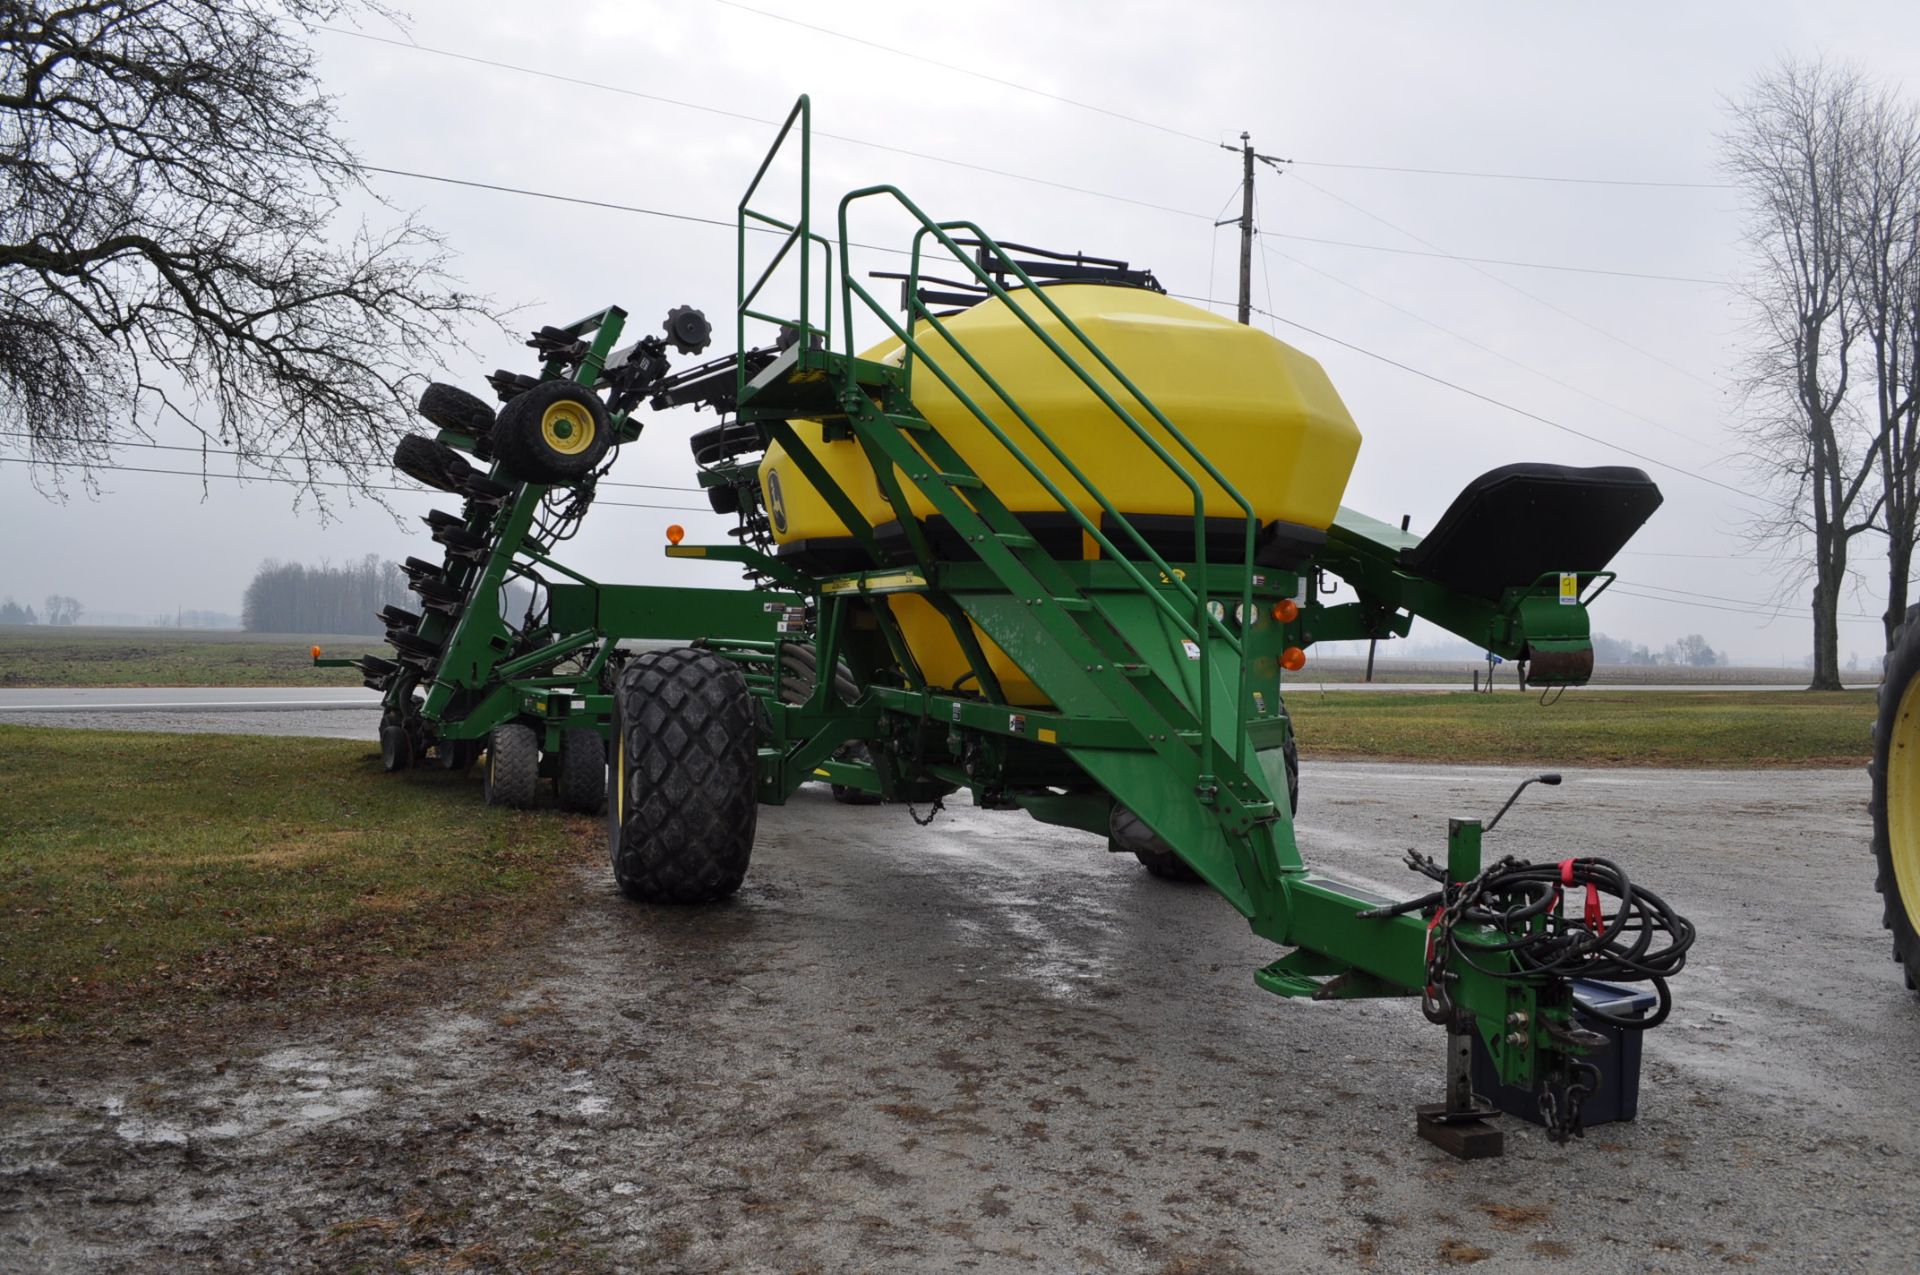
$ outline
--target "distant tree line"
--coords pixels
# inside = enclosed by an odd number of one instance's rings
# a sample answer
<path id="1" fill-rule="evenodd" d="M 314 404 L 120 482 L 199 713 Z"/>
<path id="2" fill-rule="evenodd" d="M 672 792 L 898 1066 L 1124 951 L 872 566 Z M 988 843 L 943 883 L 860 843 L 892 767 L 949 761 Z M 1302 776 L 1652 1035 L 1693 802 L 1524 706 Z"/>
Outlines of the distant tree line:
<path id="1" fill-rule="evenodd" d="M 44 601 L 44 615 L 37 615 L 31 606 L 23 606 L 9 596 L 0 602 L 0 624 L 19 624 L 28 625 L 44 623 L 57 626 L 70 626 L 78 623 L 86 608 L 77 599 L 63 595 L 49 595 Z"/>
<path id="2" fill-rule="evenodd" d="M 231 629 L 240 627 L 239 618 L 229 613 L 206 610 L 182 609 L 171 615 L 154 616 L 150 627 L 190 629 Z"/>
<path id="3" fill-rule="evenodd" d="M 407 588 L 407 577 L 397 564 L 370 553 L 357 562 L 338 567 L 325 563 L 316 566 L 265 560 L 244 593 L 241 627 L 248 631 L 311 634 L 371 634 L 382 630 L 376 614 L 390 604 L 418 613 L 420 600 Z M 501 611 L 510 627 L 520 626 L 535 596 L 524 583 L 510 581 L 502 588 Z M 184 617 L 214 613 L 185 612 Z M 7 622 L 1 610 L 0 623 Z"/>
<path id="4" fill-rule="evenodd" d="M 1711 667 L 1725 666 L 1730 662 L 1727 654 L 1716 650 L 1699 634 L 1689 634 L 1656 651 L 1645 645 L 1594 633 L 1592 640 L 1596 663 L 1604 665 L 1618 665 Z"/>
<path id="5" fill-rule="evenodd" d="M 374 633 L 382 627 L 374 616 L 389 603 L 415 610 L 417 601 L 407 588 L 407 578 L 397 564 L 370 553 L 358 562 L 340 566 L 323 563 L 315 566 L 269 560 L 263 562 L 243 596 L 242 627 L 249 631 L 295 633 Z"/>

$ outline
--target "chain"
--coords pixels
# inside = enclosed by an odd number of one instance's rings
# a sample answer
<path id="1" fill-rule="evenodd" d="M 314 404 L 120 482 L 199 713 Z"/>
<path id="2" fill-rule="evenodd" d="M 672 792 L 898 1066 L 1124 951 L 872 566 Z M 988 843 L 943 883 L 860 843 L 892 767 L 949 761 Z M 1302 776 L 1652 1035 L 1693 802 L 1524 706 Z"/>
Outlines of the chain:
<path id="1" fill-rule="evenodd" d="M 922 827 L 929 826 L 944 808 L 943 798 L 938 796 L 934 800 L 925 818 L 921 818 L 915 809 L 912 802 L 907 803 L 908 812 L 913 822 Z"/>
<path id="2" fill-rule="evenodd" d="M 1428 1020 L 1437 1024 L 1449 1024 L 1453 1016 L 1453 1006 L 1447 986 L 1455 976 L 1448 970 L 1448 956 L 1452 946 L 1452 932 L 1457 910 L 1451 904 L 1455 889 L 1449 885 L 1443 891 L 1441 904 L 1428 924 L 1426 978 L 1421 1002 L 1422 1012 Z"/>
<path id="3" fill-rule="evenodd" d="M 1576 1077 L 1567 1080 L 1564 1065 L 1556 1065 L 1553 1073 L 1542 1083 L 1538 1097 L 1539 1109 L 1550 1140 L 1556 1143 L 1564 1143 L 1573 1138 L 1584 1137 L 1582 1110 L 1585 1099 L 1598 1087 L 1599 1069 L 1590 1063 L 1575 1062 Z"/>

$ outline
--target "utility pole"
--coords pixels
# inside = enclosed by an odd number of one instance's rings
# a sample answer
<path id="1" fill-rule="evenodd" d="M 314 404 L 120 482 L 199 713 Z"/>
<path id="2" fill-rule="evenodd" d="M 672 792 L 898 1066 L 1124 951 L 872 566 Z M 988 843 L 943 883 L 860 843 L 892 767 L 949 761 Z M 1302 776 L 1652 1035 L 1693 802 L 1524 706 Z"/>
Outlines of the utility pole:
<path id="1" fill-rule="evenodd" d="M 1243 166 L 1242 209 L 1239 223 L 1241 235 L 1239 269 L 1238 322 L 1243 325 L 1250 324 L 1251 304 L 1251 269 L 1254 228 L 1253 219 L 1254 197 L 1254 151 L 1250 143 L 1250 134 L 1244 131 L 1240 134 Z"/>
<path id="2" fill-rule="evenodd" d="M 1222 149 L 1239 152 L 1242 159 L 1243 176 L 1241 213 L 1238 218 L 1215 222 L 1216 226 L 1238 224 L 1240 231 L 1239 285 L 1237 320 L 1244 325 L 1251 323 L 1251 270 L 1256 229 L 1254 223 L 1254 166 L 1256 159 L 1282 171 L 1279 166 L 1290 161 L 1276 157 L 1256 153 L 1251 144 L 1249 132 L 1240 133 L 1240 146 L 1220 144 Z"/>

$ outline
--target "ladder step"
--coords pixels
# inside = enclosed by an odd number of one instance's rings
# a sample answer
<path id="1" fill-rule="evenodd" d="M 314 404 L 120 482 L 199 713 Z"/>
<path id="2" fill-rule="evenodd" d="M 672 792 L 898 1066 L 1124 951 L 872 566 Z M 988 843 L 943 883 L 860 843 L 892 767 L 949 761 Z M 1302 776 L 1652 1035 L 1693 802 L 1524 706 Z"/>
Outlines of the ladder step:
<path id="1" fill-rule="evenodd" d="M 1152 671 L 1148 665 L 1137 663 L 1116 663 L 1113 667 L 1125 676 L 1135 678 L 1144 678 L 1152 676 Z"/>
<path id="2" fill-rule="evenodd" d="M 898 413 L 889 413 L 884 415 L 884 419 L 898 429 L 910 432 L 924 433 L 930 431 L 933 426 L 921 416 Z"/>
<path id="3" fill-rule="evenodd" d="M 1085 598 L 1074 596 L 1067 597 L 1055 597 L 1051 600 L 1063 610 L 1073 612 L 1091 612 L 1093 608 L 1092 603 Z"/>
<path id="4" fill-rule="evenodd" d="M 1031 549 L 1039 547 L 1036 539 L 1023 533 L 1002 532 L 995 534 L 995 539 L 1011 548 L 1020 549 Z"/>
<path id="5" fill-rule="evenodd" d="M 967 489 L 979 489 L 985 486 L 984 481 L 975 475 L 937 472 L 933 476 L 954 488 Z"/>

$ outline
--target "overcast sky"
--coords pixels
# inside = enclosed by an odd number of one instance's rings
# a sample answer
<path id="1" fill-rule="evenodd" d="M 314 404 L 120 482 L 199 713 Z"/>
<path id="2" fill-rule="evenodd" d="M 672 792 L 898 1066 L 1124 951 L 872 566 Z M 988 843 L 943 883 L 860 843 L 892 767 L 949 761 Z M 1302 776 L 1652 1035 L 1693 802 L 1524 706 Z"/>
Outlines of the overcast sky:
<path id="1" fill-rule="evenodd" d="M 1261 170 L 1254 303 L 1265 310 L 1599 439 L 1593 443 L 1287 325 L 1258 320 L 1324 363 L 1365 435 L 1345 503 L 1424 530 L 1476 473 L 1514 460 L 1646 464 L 1667 502 L 1618 563 L 1622 584 L 1596 608 L 1596 628 L 1657 646 L 1694 631 L 1748 663 L 1796 659 L 1811 646 L 1802 600 L 1770 619 L 1784 567 L 1745 553 L 1739 533 L 1751 509 L 1729 376 L 1739 357 L 1743 315 L 1734 292 L 1707 284 L 1463 262 L 1384 248 L 1716 281 L 1741 271 L 1740 209 L 1714 168 L 1724 100 L 1783 54 L 1830 53 L 1893 81 L 1920 64 L 1920 4 L 1771 3 L 1669 5 L 1142 3 L 915 5 L 711 0 L 554 6 L 415 0 L 407 32 L 368 21 L 361 30 L 422 49 L 323 32 L 314 37 L 352 142 L 369 164 L 727 220 L 778 119 L 802 91 L 814 101 L 817 212 L 825 222 L 846 188 L 889 181 L 937 216 L 973 218 L 1001 238 L 1116 256 L 1151 267 L 1172 292 L 1231 299 L 1236 232 L 1210 223 L 1237 210 L 1238 159 L 1215 145 L 1248 130 L 1260 151 L 1298 161 L 1284 173 Z M 241 591 L 263 557 L 315 561 L 422 552 L 429 496 L 395 495 L 406 525 L 363 503 L 323 525 L 281 486 L 119 472 L 102 475 L 103 495 L 46 500 L 18 464 L 0 465 L 0 592 L 34 604 L 58 591 L 99 612 L 238 611 Z M 406 178 L 375 177 L 379 193 L 446 233 L 467 283 L 523 310 L 523 327 L 568 321 L 617 302 L 649 329 L 675 304 L 702 305 L 730 346 L 735 252 L 730 229 Z M 607 506 L 588 517 L 569 562 L 608 581 L 727 583 L 658 554 L 667 522 L 686 523 L 690 540 L 723 539 L 724 523 L 706 512 Z M 711 416 L 657 415 L 612 473 L 616 481 L 691 487 L 685 437 Z M 498 365 L 532 370 L 512 340 L 483 334 L 432 374 L 486 393 L 482 377 Z M 1347 164 L 1709 185 L 1599 185 L 1373 171 Z M 1877 619 L 1843 620 L 1841 654 L 1878 659 Z M 767 16 L 792 18 L 1000 78 L 1003 85 Z M 1877 616 L 1882 589 L 1877 558 L 1844 613 Z M 609 500 L 703 506 L 691 491 L 606 490 Z M 128 448 L 122 465 L 196 469 L 195 456 Z M 429 48 L 621 87 L 624 94 L 443 56 Z M 855 238 L 900 243 L 897 224 L 868 219 Z"/>

